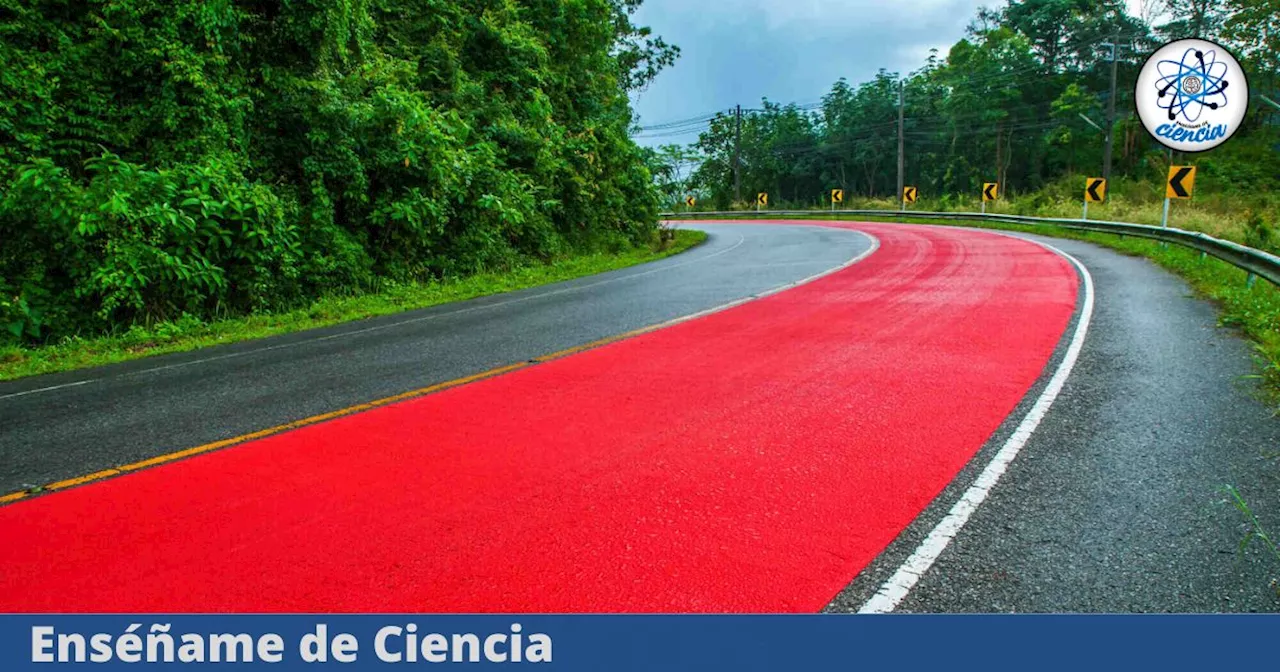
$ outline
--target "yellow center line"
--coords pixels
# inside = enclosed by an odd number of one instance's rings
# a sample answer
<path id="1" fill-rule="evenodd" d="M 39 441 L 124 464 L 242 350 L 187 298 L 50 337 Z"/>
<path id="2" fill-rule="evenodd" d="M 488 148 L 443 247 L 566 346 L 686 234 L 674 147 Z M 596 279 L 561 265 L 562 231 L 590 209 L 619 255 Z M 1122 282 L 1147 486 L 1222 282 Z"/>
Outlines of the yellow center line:
<path id="1" fill-rule="evenodd" d="M 0 496 L 0 506 L 33 496 L 73 487 L 156 466 L 338 418 L 430 394 L 525 368 L 610 344 L 684 321 L 695 316 L 688 316 L 600 339 L 540 356 L 528 361 L 508 365 L 467 376 L 290 422 L 226 439 L 216 441 L 84 475 Z"/>
<path id="2" fill-rule="evenodd" d="M 685 317 L 630 331 L 536 357 L 531 360 L 508 365 L 467 376 L 290 422 L 226 439 L 216 441 L 84 475 L 0 496 L 0 506 L 34 496 L 73 487 L 156 466 L 338 418 L 430 394 L 529 367 L 535 364 L 547 362 L 653 331 L 689 319 Z"/>
<path id="3" fill-rule="evenodd" d="M 0 506 L 36 495 L 73 487 L 148 468 L 277 434 L 429 394 L 531 366 L 533 362 L 522 362 L 488 370 L 477 374 L 459 378 L 372 401 L 317 415 L 230 438 L 212 442 L 127 464 L 21 491 L 14 492 L 0 496 Z"/>
<path id="4" fill-rule="evenodd" d="M 528 361 L 516 363 L 330 412 L 317 415 L 246 434 L 217 441 L 26 490 L 14 492 L 0 496 L 0 506 L 33 496 L 77 486 L 152 467 L 349 415 L 426 395 L 522 369 L 614 343 L 732 308 L 755 299 L 773 294 L 839 271 L 861 260 L 878 249 L 878 241 L 872 240 L 873 244 L 868 250 L 841 265 L 797 282 L 709 309 L 536 357 Z"/>

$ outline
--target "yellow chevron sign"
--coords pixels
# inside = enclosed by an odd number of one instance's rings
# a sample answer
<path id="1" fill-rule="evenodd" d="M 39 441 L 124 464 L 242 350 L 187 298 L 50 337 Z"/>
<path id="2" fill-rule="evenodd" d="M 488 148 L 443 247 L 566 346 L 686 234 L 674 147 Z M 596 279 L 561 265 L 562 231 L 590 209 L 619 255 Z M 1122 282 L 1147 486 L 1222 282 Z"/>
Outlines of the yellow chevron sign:
<path id="1" fill-rule="evenodd" d="M 1085 201 L 1095 203 L 1104 201 L 1106 197 L 1107 181 L 1102 178 L 1088 178 L 1086 182 Z"/>
<path id="2" fill-rule="evenodd" d="M 695 207 L 696 203 L 696 198 L 692 196 L 688 196 L 685 200 L 685 205 L 691 208 Z"/>
<path id="3" fill-rule="evenodd" d="M 917 187 L 912 186 L 905 186 L 903 190 L 902 198 L 904 203 L 915 203 L 917 199 L 918 193 Z"/>
<path id="4" fill-rule="evenodd" d="M 998 199 L 999 187 L 998 183 L 984 183 L 982 191 L 983 202 L 994 201 Z"/>
<path id="5" fill-rule="evenodd" d="M 831 199 L 832 203 L 843 203 L 843 190 L 839 189 L 834 189 L 831 193 Z"/>
<path id="6" fill-rule="evenodd" d="M 757 196 L 757 205 L 762 206 L 768 206 L 768 193 L 759 193 Z"/>

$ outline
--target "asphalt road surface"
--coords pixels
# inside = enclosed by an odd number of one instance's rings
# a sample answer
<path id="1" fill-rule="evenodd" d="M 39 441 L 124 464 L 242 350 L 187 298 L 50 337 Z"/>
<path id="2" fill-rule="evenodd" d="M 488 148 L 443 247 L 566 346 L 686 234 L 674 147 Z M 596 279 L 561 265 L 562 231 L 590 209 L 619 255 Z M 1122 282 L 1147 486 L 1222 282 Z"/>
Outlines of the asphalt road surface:
<path id="1" fill-rule="evenodd" d="M 1238 488 L 1268 531 L 1280 530 L 1280 422 L 1258 398 L 1252 347 L 1231 330 L 1219 327 L 1214 306 L 1194 296 L 1186 283 L 1150 262 L 1083 242 L 1023 235 L 1050 244 L 1078 258 L 1091 272 L 1097 291 L 1094 318 L 1078 362 L 1055 404 L 997 488 L 898 609 L 913 612 L 1274 612 L 1280 610 L 1274 578 L 1280 575 L 1280 566 L 1257 540 L 1243 554 L 1238 547 L 1250 528 L 1223 491 L 1229 485 Z M 1025 402 L 955 484 L 865 572 L 827 607 L 829 611 L 856 611 L 939 521 L 1026 412 Z M 1028 396 L 1033 398 L 1046 382 L 1043 378 Z"/>
<path id="2" fill-rule="evenodd" d="M 868 249 L 872 241 L 857 232 L 819 227 L 705 225 L 709 241 L 686 253 L 648 264 L 553 285 L 252 342 L 146 359 L 79 372 L 0 382 L 0 494 L 49 483 L 244 434 L 518 362 L 698 312 L 797 281 L 840 265 Z"/>
<path id="3" fill-rule="evenodd" d="M 1224 500 L 1223 485 L 1239 487 L 1271 530 L 1280 530 L 1278 424 L 1254 394 L 1250 349 L 1177 279 L 1144 261 L 1078 242 L 1041 239 L 1080 259 L 1093 283 L 1063 257 L 1033 242 L 983 231 L 875 224 L 713 224 L 708 245 L 654 264 L 548 287 L 314 332 L 64 375 L 0 384 L 0 491 L 29 487 L 245 433 L 529 359 L 746 298 L 834 269 L 830 275 L 735 308 L 500 376 L 133 474 L 0 507 L 0 611 L 857 611 L 894 578 L 1044 397 L 1054 373 L 1069 369 L 1057 398 L 989 494 L 894 606 L 900 611 L 1275 611 L 1280 605 L 1268 581 L 1279 571 L 1257 547 L 1239 554 L 1244 518 Z M 1068 348 L 1092 297 L 1077 360 Z"/>

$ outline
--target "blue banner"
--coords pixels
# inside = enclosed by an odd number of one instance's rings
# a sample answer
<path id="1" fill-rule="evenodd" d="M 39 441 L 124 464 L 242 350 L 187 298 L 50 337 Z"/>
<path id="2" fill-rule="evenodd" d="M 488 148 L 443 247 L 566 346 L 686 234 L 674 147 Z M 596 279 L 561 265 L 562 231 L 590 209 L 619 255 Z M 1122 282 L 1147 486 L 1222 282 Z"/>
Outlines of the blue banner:
<path id="1" fill-rule="evenodd" d="M 0 671 L 39 670 L 68 666 L 107 670 L 191 666 L 310 670 L 326 668 L 353 670 L 404 668 L 408 666 L 517 667 L 551 670 L 608 671 L 902 669 L 1064 670 L 1209 669 L 1227 665 L 1236 669 L 1275 669 L 1280 616 L 661 616 L 167 615 L 51 616 L 0 615 Z"/>

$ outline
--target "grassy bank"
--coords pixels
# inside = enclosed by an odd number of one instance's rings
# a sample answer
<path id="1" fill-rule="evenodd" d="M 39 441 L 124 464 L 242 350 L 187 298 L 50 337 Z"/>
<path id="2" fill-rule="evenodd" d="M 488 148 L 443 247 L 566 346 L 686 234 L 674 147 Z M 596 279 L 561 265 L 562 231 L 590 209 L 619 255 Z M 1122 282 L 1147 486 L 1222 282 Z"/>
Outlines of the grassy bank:
<path id="1" fill-rule="evenodd" d="M 1280 197 L 1267 193 L 1244 194 L 1224 191 L 1201 184 L 1193 200 L 1173 201 L 1168 226 L 1200 232 L 1277 253 L 1280 249 Z M 1160 225 L 1163 211 L 1164 183 L 1121 178 L 1112 179 L 1105 203 L 1090 204 L 1089 219 Z M 1056 218 L 1078 218 L 1082 216 L 1084 176 L 1070 176 L 1057 181 L 1036 192 L 1021 194 L 1002 194 L 999 200 L 988 203 L 987 212 L 991 213 Z M 938 197 L 921 192 L 921 198 L 909 210 L 941 212 L 977 212 L 982 208 L 976 191 L 968 196 L 945 195 Z M 851 210 L 896 210 L 900 206 L 894 198 L 869 198 L 847 193 L 841 208 Z M 827 209 L 830 205 L 823 203 L 774 204 L 773 209 Z M 754 212 L 755 205 L 743 203 L 732 209 Z"/>
<path id="2" fill-rule="evenodd" d="M 135 327 L 121 334 L 94 338 L 73 338 L 51 345 L 30 348 L 11 346 L 0 349 L 0 381 L 35 375 L 77 369 L 271 336 L 331 325 L 538 286 L 632 266 L 677 254 L 705 241 L 706 233 L 677 229 L 674 241 L 661 246 L 628 250 L 618 254 L 595 254 L 571 257 L 548 263 L 424 284 L 389 284 L 376 293 L 322 298 L 307 308 L 285 312 L 257 314 L 209 322 L 189 318 L 147 327 Z"/>
<path id="3" fill-rule="evenodd" d="M 1215 203 L 1203 203 L 1195 201 L 1176 201 L 1171 204 L 1169 226 L 1204 233 L 1243 244 L 1264 248 L 1268 241 L 1258 239 L 1259 227 L 1271 228 L 1263 222 L 1271 221 L 1272 214 L 1264 210 L 1246 210 L 1226 211 Z M 1067 197 L 1049 193 L 988 202 L 987 213 L 1056 218 L 1081 218 L 1083 201 L 1077 196 Z M 1129 198 L 1113 195 L 1107 202 L 1089 205 L 1089 220 L 1116 221 L 1159 226 L 1162 220 L 1163 199 Z M 978 212 L 982 205 L 975 198 L 971 202 L 952 199 L 928 199 L 914 204 L 911 209 L 922 211 L 955 212 Z M 863 199 L 848 209 L 894 209 L 898 204 L 890 200 Z"/>

